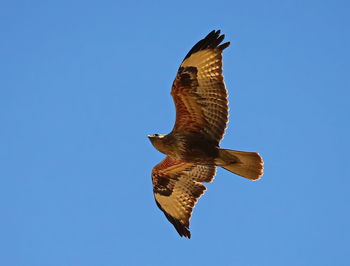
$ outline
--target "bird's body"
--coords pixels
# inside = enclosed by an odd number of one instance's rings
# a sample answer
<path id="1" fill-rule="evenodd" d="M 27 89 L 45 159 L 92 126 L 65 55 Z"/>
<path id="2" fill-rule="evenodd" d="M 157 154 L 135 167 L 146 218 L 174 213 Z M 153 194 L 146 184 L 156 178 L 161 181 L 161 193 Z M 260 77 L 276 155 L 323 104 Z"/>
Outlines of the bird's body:
<path id="1" fill-rule="evenodd" d="M 220 166 L 227 170 L 251 180 L 258 180 L 263 173 L 263 161 L 257 152 L 245 152 L 223 149 L 219 147 L 220 142 L 223 137 L 228 119 L 228 108 L 227 93 L 222 74 L 222 52 L 230 43 L 219 44 L 224 40 L 224 35 L 220 35 L 220 31 L 212 31 L 202 40 L 197 43 L 186 56 L 179 69 L 171 90 L 176 109 L 176 120 L 173 130 L 168 134 L 156 134 L 148 136 L 151 142 L 156 149 L 166 155 L 165 159 L 153 168 L 152 174 L 153 190 L 157 206 L 161 209 L 180 235 L 190 238 L 189 223 L 193 208 L 198 199 L 206 189 L 202 182 L 212 182 L 216 172 L 216 166 Z"/>
<path id="2" fill-rule="evenodd" d="M 188 162 L 210 164 L 214 164 L 214 160 L 218 155 L 219 151 L 217 143 L 211 139 L 196 133 L 186 133 L 184 134 L 173 132 L 163 136 L 162 138 L 149 136 L 149 138 L 152 143 L 157 150 L 176 159 L 181 160 Z"/>

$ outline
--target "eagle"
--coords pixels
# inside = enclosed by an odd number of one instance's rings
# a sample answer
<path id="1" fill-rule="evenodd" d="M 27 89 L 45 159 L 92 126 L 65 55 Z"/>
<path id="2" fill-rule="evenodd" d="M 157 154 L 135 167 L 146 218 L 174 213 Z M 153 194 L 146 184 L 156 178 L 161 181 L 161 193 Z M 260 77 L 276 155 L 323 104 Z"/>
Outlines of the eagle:
<path id="1" fill-rule="evenodd" d="M 263 159 L 258 153 L 223 149 L 218 146 L 224 135 L 228 120 L 228 96 L 222 73 L 222 51 L 229 46 L 230 42 L 221 43 L 226 35 L 220 35 L 220 30 L 214 30 L 196 44 L 192 48 L 185 57 L 180 66 L 172 86 L 171 93 L 176 107 L 176 118 L 174 127 L 169 134 L 153 134 L 147 136 L 154 147 L 167 156 L 153 168 L 152 173 L 153 192 L 157 206 L 162 210 L 166 217 L 173 225 L 180 236 L 190 238 L 191 234 L 189 229 L 191 215 L 194 207 L 200 197 L 206 191 L 205 182 L 212 182 L 216 173 L 216 165 L 233 173 L 251 180 L 258 180 L 263 174 Z"/>

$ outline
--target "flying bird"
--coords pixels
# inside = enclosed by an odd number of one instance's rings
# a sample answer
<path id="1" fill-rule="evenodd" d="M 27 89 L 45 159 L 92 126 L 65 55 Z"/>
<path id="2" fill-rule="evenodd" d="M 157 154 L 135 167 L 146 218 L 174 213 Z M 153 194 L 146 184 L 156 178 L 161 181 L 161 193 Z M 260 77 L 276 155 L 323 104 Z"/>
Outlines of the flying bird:
<path id="1" fill-rule="evenodd" d="M 166 217 L 173 225 L 180 236 L 190 238 L 191 234 L 189 230 L 191 214 L 194 207 L 200 196 L 205 192 L 206 188 L 202 183 L 213 181 L 217 165 L 233 173 L 251 180 L 258 180 L 263 174 L 263 160 L 257 152 L 246 152 L 219 148 L 219 144 L 223 137 L 228 120 L 228 106 L 227 93 L 222 73 L 222 51 L 230 45 L 229 41 L 222 44 L 225 36 L 214 30 L 196 44 L 192 48 L 185 57 L 180 66 L 172 86 L 171 93 L 176 107 L 176 118 L 174 127 L 169 134 L 155 134 L 147 136 L 155 148 L 167 157 L 152 169 L 152 178 L 154 197 L 157 205 L 164 213 Z"/>

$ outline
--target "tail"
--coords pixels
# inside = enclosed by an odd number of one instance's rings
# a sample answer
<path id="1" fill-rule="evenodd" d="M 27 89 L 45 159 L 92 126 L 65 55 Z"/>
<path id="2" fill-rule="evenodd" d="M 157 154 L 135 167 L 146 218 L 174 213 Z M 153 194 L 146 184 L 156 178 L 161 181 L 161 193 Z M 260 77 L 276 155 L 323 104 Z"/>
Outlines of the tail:
<path id="1" fill-rule="evenodd" d="M 252 180 L 258 180 L 263 174 L 263 159 L 258 153 L 254 152 L 249 152 L 237 151 L 225 149 L 219 149 L 219 156 L 216 160 L 215 163 L 219 166 L 223 167 L 225 169 L 238 175 L 246 178 Z"/>

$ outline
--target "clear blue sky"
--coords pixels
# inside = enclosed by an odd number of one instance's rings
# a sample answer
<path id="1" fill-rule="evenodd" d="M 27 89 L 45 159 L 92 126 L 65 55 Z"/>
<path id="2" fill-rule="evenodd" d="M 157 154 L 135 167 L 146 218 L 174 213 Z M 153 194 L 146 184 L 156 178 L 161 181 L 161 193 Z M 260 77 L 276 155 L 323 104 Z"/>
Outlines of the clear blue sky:
<path id="1" fill-rule="evenodd" d="M 0 265 L 11 266 L 180 265 L 296 266 L 323 265 L 349 265 L 350 183 L 349 158 L 350 38 L 349 1 L 173 1 L 169 2 L 79 1 L 5 1 L 0 5 Z M 150 174 L 152 167 L 164 157 L 150 145 L 146 135 L 152 133 L 168 133 L 173 126 L 175 113 L 170 93 L 170 88 L 180 62 L 191 47 L 213 29 L 221 29 L 231 45 L 224 53 L 224 76 L 230 95 L 230 122 L 222 147 L 259 152 L 265 159 L 265 175 L 261 181 L 251 182 L 220 169 L 215 180 L 197 206 L 191 221 L 192 240 L 181 238 L 154 203 Z"/>

